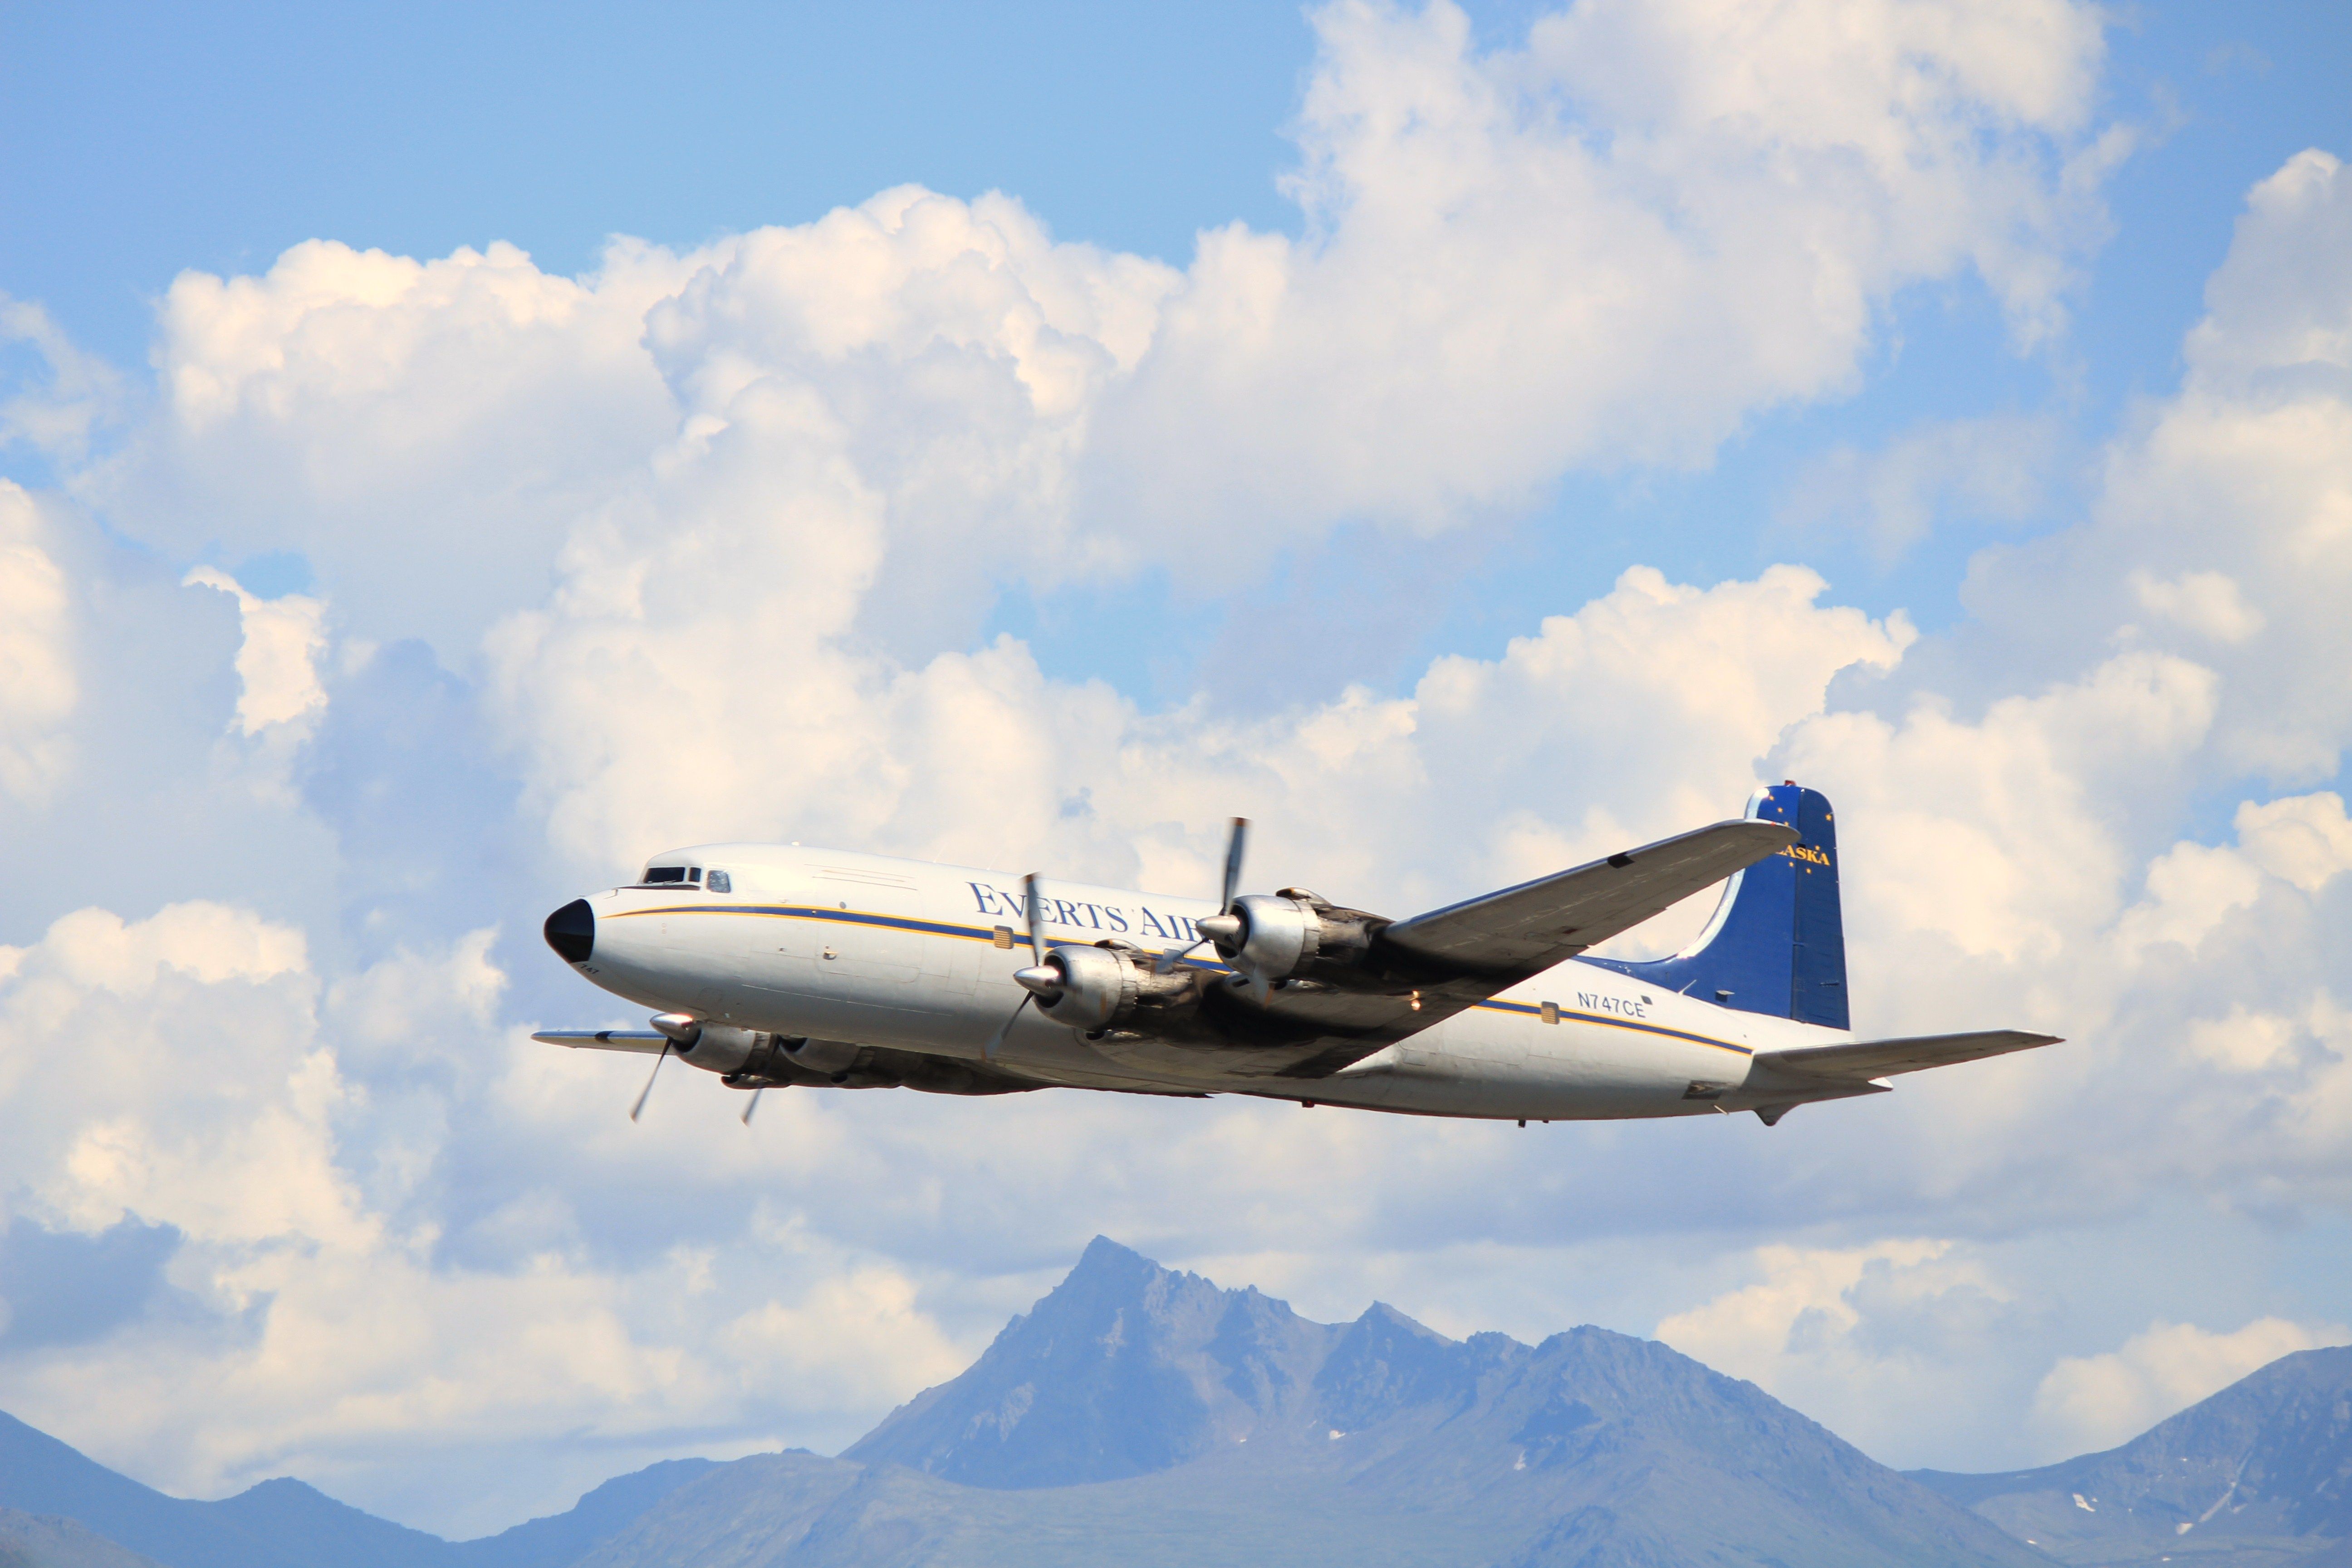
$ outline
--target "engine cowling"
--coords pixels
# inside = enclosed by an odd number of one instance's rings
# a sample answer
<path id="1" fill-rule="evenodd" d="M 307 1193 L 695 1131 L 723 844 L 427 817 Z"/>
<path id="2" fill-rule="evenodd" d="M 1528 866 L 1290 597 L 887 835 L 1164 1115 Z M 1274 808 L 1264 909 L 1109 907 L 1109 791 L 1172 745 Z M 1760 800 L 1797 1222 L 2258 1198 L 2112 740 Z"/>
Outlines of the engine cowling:
<path id="1" fill-rule="evenodd" d="M 1049 999 L 1041 994 L 1038 1004 L 1055 1022 L 1087 1030 L 1106 1028 L 1132 1012 L 1140 988 L 1137 964 L 1123 952 L 1098 947 L 1066 947 L 1054 950 L 1044 962 L 1058 975 L 1058 994 Z"/>
<path id="2" fill-rule="evenodd" d="M 677 1042 L 674 1054 L 692 1066 L 716 1073 L 728 1074 L 741 1070 L 762 1044 L 763 1037 L 757 1032 L 734 1026 L 702 1021 L 693 1030 L 692 1038 Z M 678 1034 L 664 1029 L 676 1040 Z"/>
<path id="3" fill-rule="evenodd" d="M 1222 957 L 1238 970 L 1270 982 L 1290 977 L 1313 963 L 1322 949 L 1323 921 L 1315 903 L 1286 895 L 1250 895 L 1236 899 L 1230 913 L 1198 921 L 1198 930 L 1209 937 Z"/>
<path id="4" fill-rule="evenodd" d="M 1130 948 L 1099 945 L 1060 947 L 1048 953 L 1043 965 L 1014 976 L 1034 992 L 1039 1009 L 1055 1023 L 1094 1033 L 1133 1023 L 1140 1011 L 1178 1005 L 1197 999 L 1196 976 L 1188 973 L 1155 974 L 1149 961 L 1151 955 Z"/>

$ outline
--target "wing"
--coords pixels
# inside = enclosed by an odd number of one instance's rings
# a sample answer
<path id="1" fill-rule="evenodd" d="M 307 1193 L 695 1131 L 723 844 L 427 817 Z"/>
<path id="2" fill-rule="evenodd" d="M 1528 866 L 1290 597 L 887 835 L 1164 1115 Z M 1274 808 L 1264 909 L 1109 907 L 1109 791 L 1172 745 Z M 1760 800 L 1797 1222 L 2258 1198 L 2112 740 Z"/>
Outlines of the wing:
<path id="1" fill-rule="evenodd" d="M 1781 824 L 1750 818 L 1722 822 L 1595 862 L 1393 923 L 1381 935 L 1394 947 L 1462 972 L 1524 977 L 1551 967 L 1800 840 L 1797 831 Z"/>
<path id="2" fill-rule="evenodd" d="M 531 1037 L 536 1041 L 572 1047 L 650 1054 L 659 1054 L 663 1051 L 666 1037 L 651 1031 L 611 1030 L 587 1031 L 546 1030 L 535 1032 Z"/>
<path id="3" fill-rule="evenodd" d="M 2061 1043 L 2059 1037 L 2013 1030 L 2000 1030 L 1803 1047 L 1757 1053 L 1754 1065 L 1779 1072 L 1838 1082 L 1858 1082 Z"/>
<path id="4" fill-rule="evenodd" d="M 1538 879 L 1378 928 L 1360 983 L 1276 989 L 1256 1013 L 1272 1024 L 1297 1031 L 1288 1043 L 1232 1070 L 1254 1076 L 1324 1077 L 1389 1045 L 1443 1021 L 1656 914 L 1671 905 L 1799 841 L 1796 831 L 1777 822 L 1744 818 L 1717 824 Z"/>

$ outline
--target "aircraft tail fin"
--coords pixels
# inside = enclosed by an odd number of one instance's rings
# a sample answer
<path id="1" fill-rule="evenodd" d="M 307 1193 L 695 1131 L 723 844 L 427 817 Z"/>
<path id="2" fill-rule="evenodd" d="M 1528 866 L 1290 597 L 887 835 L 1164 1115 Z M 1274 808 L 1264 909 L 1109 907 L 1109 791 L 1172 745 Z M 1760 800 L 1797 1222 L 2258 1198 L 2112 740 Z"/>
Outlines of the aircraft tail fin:
<path id="1" fill-rule="evenodd" d="M 1668 958 L 1648 962 L 1584 959 L 1660 987 L 1738 1009 L 1840 1029 L 1850 1028 L 1833 814 L 1822 794 L 1790 783 L 1759 790 L 1748 804 L 1748 817 L 1784 823 L 1801 833 L 1800 843 L 1758 862 L 1729 879 L 1708 925 L 1690 946 Z"/>

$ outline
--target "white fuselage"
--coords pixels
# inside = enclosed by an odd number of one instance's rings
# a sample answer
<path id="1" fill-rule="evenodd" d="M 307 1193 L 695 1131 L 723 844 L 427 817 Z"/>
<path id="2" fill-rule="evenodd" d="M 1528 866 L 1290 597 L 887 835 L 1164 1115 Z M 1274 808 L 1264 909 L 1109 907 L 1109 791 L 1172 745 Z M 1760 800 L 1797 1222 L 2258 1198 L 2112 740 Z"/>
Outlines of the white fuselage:
<path id="1" fill-rule="evenodd" d="M 592 896 L 593 954 L 579 966 L 597 985 L 646 1007 L 764 1032 L 883 1047 L 975 1062 L 1025 994 L 1011 976 L 1030 962 L 1018 878 L 988 870 L 799 847 L 739 844 L 704 847 L 665 857 L 726 872 L 728 891 L 677 885 L 622 887 Z M 995 1067 L 1041 1083 L 1104 1089 L 1237 1093 L 1416 1114 L 1532 1120 L 1641 1118 L 1748 1109 L 1767 1091 L 1745 1091 L 1754 1052 L 1844 1042 L 1850 1035 L 1665 993 L 1600 966 L 1572 960 L 1323 1079 L 1237 1078 L 1187 1066 L 1181 1051 L 1130 1060 L 1030 1006 L 994 1053 Z M 1152 952 L 1188 945 L 1213 902 L 1055 881 L 1043 887 L 1050 942 L 1087 944 L 1115 937 Z M 1190 961 L 1216 968 L 1204 947 Z"/>

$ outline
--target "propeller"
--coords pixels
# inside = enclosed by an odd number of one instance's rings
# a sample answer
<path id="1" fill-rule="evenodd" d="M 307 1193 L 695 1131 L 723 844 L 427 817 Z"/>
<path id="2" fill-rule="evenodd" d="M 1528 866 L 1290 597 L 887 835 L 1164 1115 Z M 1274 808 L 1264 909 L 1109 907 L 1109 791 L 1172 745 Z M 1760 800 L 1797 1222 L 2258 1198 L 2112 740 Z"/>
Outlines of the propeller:
<path id="1" fill-rule="evenodd" d="M 762 1084 L 753 1089 L 740 1119 L 742 1124 L 748 1127 L 766 1086 Z"/>
<path id="2" fill-rule="evenodd" d="M 662 1050 L 657 1058 L 656 1066 L 628 1115 L 633 1123 L 637 1122 L 650 1095 L 651 1089 L 661 1068 L 667 1060 L 675 1044 L 666 1037 Z"/>
<path id="3" fill-rule="evenodd" d="M 1248 825 L 1247 819 L 1236 816 L 1231 820 L 1229 841 L 1224 862 L 1220 914 L 1210 919 L 1230 921 L 1239 882 L 1245 847 Z M 1184 948 L 1164 951 L 1153 964 L 1153 973 L 1163 976 L 1171 973 L 1184 957 L 1213 940 L 1207 930 L 1207 922 L 1196 922 L 1196 929 L 1203 932 L 1197 940 Z"/>
<path id="4" fill-rule="evenodd" d="M 665 1042 L 655 1066 L 629 1114 L 632 1123 L 637 1122 L 649 1097 L 654 1083 L 673 1048 L 690 1049 L 698 1038 L 701 1031 L 700 1021 L 688 1014 L 666 1013 L 653 1017 L 648 1021 L 656 1030 L 663 1035 Z"/>
<path id="5" fill-rule="evenodd" d="M 1038 896 L 1039 879 L 1034 871 L 1024 877 L 1024 902 L 1026 912 L 1032 965 L 1015 972 L 1013 978 L 1025 991 L 1011 1015 L 983 1047 L 983 1060 L 992 1060 L 997 1050 L 1003 1046 L 1022 1012 L 1034 999 L 1056 1000 L 1060 990 L 1060 975 L 1045 963 L 1048 949 L 1045 933 L 1042 902 Z"/>

